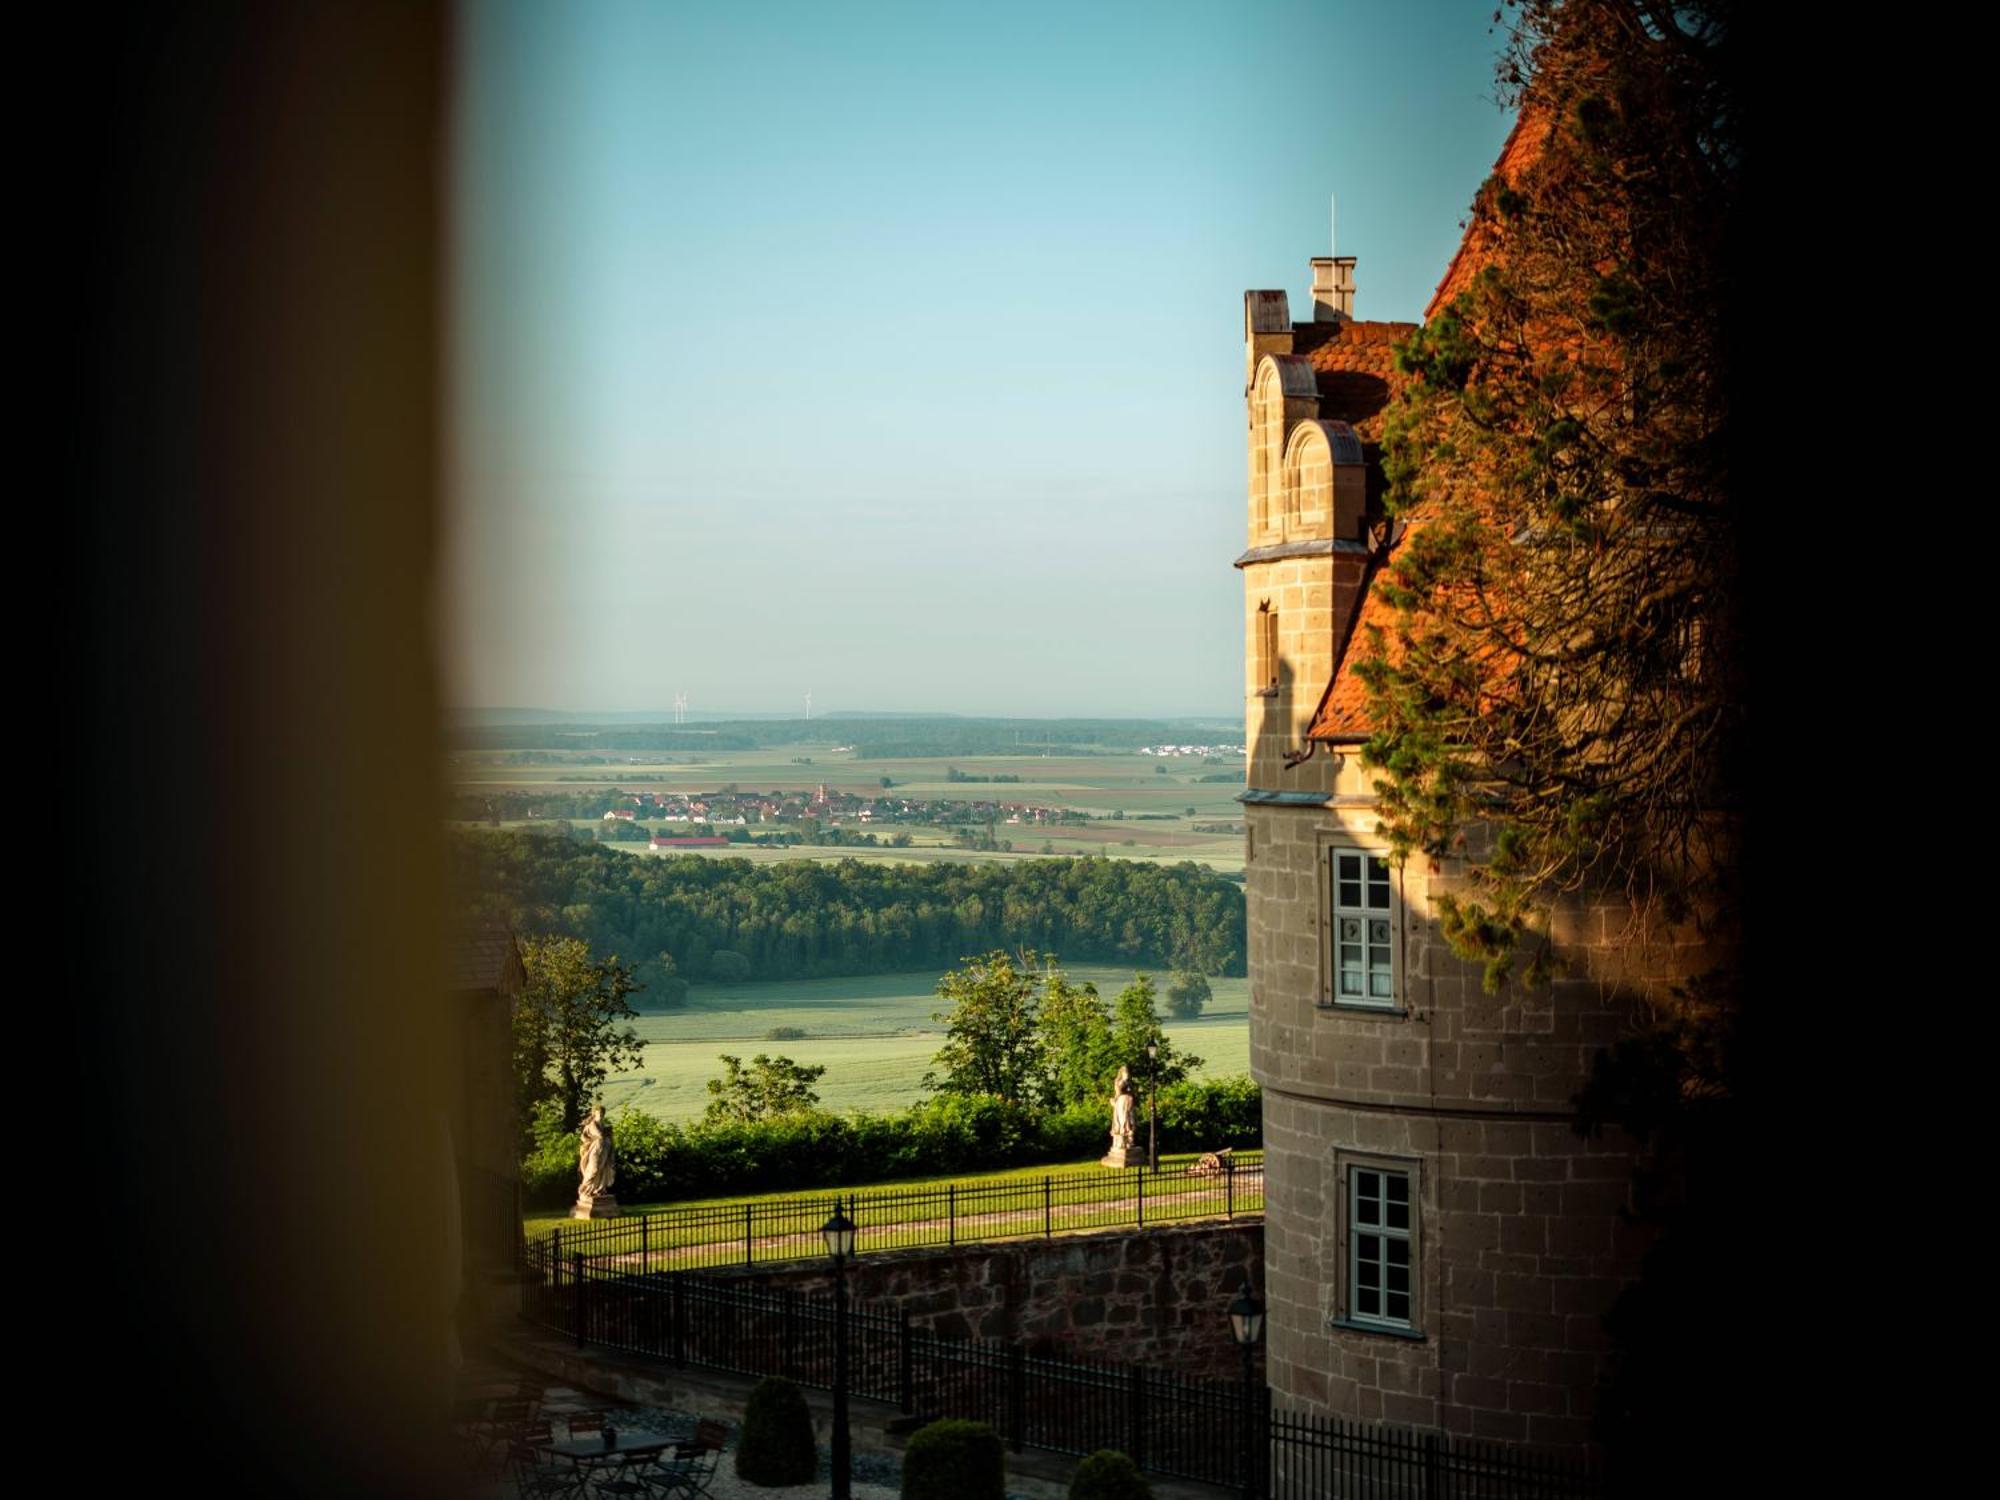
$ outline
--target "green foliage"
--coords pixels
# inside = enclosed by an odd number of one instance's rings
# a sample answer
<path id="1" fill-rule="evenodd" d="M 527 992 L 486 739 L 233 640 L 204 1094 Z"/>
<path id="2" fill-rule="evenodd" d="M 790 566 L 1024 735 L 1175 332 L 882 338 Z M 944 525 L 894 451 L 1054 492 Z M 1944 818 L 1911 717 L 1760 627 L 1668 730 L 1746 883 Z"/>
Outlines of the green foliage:
<path id="1" fill-rule="evenodd" d="M 1202 1065 L 1202 1057 L 1181 1053 L 1165 1034 L 1156 1006 L 1156 990 L 1149 976 L 1142 973 L 1115 998 L 1111 1050 L 1119 1063 L 1130 1067 L 1135 1089 L 1143 1089 L 1153 1084 L 1162 1089 L 1186 1080 L 1190 1072 Z M 1157 1057 L 1149 1062 L 1145 1051 L 1149 1044 L 1157 1046 Z"/>
<path id="2" fill-rule="evenodd" d="M 617 1022 L 638 1017 L 625 998 L 640 988 L 614 955 L 600 961 L 592 958 L 588 945 L 575 938 L 547 936 L 524 938 L 519 945 L 527 980 L 514 1008 L 514 1049 L 517 1104 L 525 1131 L 543 1101 L 555 1100 L 563 1130 L 576 1131 L 593 1095 L 610 1073 L 636 1067 L 643 1054 L 636 1031 Z"/>
<path id="3" fill-rule="evenodd" d="M 1484 264 L 1466 289 L 1400 346 L 1397 363 L 1409 377 L 1384 418 L 1389 509 L 1414 523 L 1381 583 L 1394 623 L 1369 635 L 1358 668 L 1377 730 L 1361 754 L 1378 772 L 1385 828 L 1399 857 L 1462 861 L 1469 885 L 1443 905 L 1441 930 L 1457 954 L 1481 964 L 1488 991 L 1554 974 L 1543 936 L 1551 906 L 1570 896 L 1614 893 L 1671 924 L 1716 898 L 1731 877 L 1730 837 L 1741 782 L 1732 769 L 1744 732 L 1734 503 L 1727 437 L 1728 235 L 1737 186 L 1726 6 L 1636 7 L 1619 0 L 1523 0 L 1502 79 L 1540 145 L 1478 194 Z"/>
<path id="4" fill-rule="evenodd" d="M 720 983 L 731 984 L 739 983 L 748 979 L 752 972 L 752 964 L 746 956 L 732 950 L 719 949 L 712 952 L 709 963 L 709 976 Z"/>
<path id="5" fill-rule="evenodd" d="M 946 1041 L 934 1060 L 941 1072 L 926 1073 L 924 1087 L 941 1093 L 965 1096 L 991 1096 L 1016 1105 L 1039 1099 L 1044 1091 L 1044 1045 L 1038 1024 L 1040 955 L 1023 952 L 1019 968 L 1011 956 L 997 949 L 981 958 L 966 958 L 959 968 L 939 978 L 936 994 L 952 1008 L 934 1014 L 934 1019 L 946 1022 Z"/>
<path id="6" fill-rule="evenodd" d="M 753 1122 L 811 1111 L 818 1103 L 818 1095 L 812 1086 L 826 1071 L 825 1065 L 800 1065 L 782 1054 L 775 1057 L 760 1053 L 753 1058 L 750 1069 L 744 1070 L 739 1057 L 726 1054 L 719 1055 L 727 1070 L 721 1078 L 709 1080 L 707 1090 L 712 1097 L 703 1115 L 706 1123 Z"/>
<path id="7" fill-rule="evenodd" d="M 724 950 L 749 960 L 749 976 L 765 980 L 867 974 L 955 964 L 964 956 L 1022 943 L 1082 962 L 1173 965 L 1218 975 L 1244 972 L 1245 905 L 1242 884 L 1193 863 L 1163 866 L 1092 857 L 999 864 L 771 863 L 701 857 L 634 859 L 589 841 L 522 830 L 471 831 L 456 832 L 448 843 L 463 889 L 484 892 L 469 914 L 510 920 L 518 932 L 555 932 L 583 939 L 599 952 L 672 954 L 676 976 L 698 982 L 718 978 L 713 961 Z"/>
<path id="8" fill-rule="evenodd" d="M 1040 1023 L 1047 1068 L 1044 1096 L 1050 1108 L 1096 1107 L 1106 1096 L 1119 1063 L 1113 1048 L 1109 1013 L 1094 984 L 1073 985 L 1060 970 L 1046 970 L 1040 1006 Z"/>
<path id="9" fill-rule="evenodd" d="M 1077 1161 L 1098 1155 L 1104 1147 L 1107 1113 L 1102 1098 L 1059 1111 L 1005 1104 L 996 1099 L 942 1096 L 902 1113 L 837 1116 L 815 1111 L 754 1122 L 674 1124 L 628 1109 L 614 1121 L 619 1194 L 627 1202 L 673 1202 L 749 1193 L 791 1191 Z M 1251 1078 L 1188 1081 L 1160 1090 L 1157 1103 L 1162 1151 L 1172 1152 L 1254 1148 L 1261 1143 L 1261 1092 Z M 522 1164 L 524 1202 L 533 1209 L 559 1209 L 573 1200 L 577 1173 L 577 1136 L 563 1131 L 552 1107 L 538 1119 L 534 1141 Z"/>
<path id="10" fill-rule="evenodd" d="M 765 1034 L 765 1040 L 802 1040 L 807 1038 L 808 1034 L 804 1027 L 781 1025 L 769 1029 Z"/>
<path id="11" fill-rule="evenodd" d="M 1203 1151 L 1227 1148 L 1248 1149 L 1261 1145 L 1262 1090 L 1247 1074 L 1228 1078 L 1184 1081 L 1161 1089 L 1157 1102 L 1162 1149 L 1166 1151 Z"/>
<path id="12" fill-rule="evenodd" d="M 1167 992 L 1168 1009 L 1176 1018 L 1187 1020 L 1198 1018 L 1212 997 L 1212 991 L 1205 976 L 1183 968 L 1175 973 Z"/>
<path id="13" fill-rule="evenodd" d="M 957 1420 L 935 1421 L 912 1435 L 904 1451 L 901 1500 L 1005 1500 L 1005 1452 L 998 1434 L 986 1423 Z"/>
<path id="14" fill-rule="evenodd" d="M 1128 1456 L 1116 1450 L 1099 1450 L 1086 1457 L 1078 1466 L 1067 1492 L 1068 1500 L 1151 1500 L 1152 1491 L 1142 1472 Z"/>
<path id="15" fill-rule="evenodd" d="M 637 967 L 637 976 L 641 982 L 640 987 L 647 995 L 649 1008 L 671 1009 L 684 1004 L 690 986 L 688 980 L 680 974 L 678 965 L 672 954 L 664 952 Z"/>
<path id="16" fill-rule="evenodd" d="M 761 1380 L 748 1396 L 735 1462 L 738 1477 L 762 1487 L 780 1487 L 810 1483 L 816 1475 L 818 1462 L 810 1410 L 800 1389 L 789 1380 L 773 1377 Z"/>

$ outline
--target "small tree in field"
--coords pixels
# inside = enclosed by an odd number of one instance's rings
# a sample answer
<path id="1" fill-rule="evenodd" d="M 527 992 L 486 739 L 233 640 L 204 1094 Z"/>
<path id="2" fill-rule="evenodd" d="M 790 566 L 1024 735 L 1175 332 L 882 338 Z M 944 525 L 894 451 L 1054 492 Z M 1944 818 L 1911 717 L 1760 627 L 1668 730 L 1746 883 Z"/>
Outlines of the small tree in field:
<path id="1" fill-rule="evenodd" d="M 1019 962 L 997 949 L 983 957 L 963 959 L 960 968 L 941 977 L 935 993 L 952 1008 L 932 1014 L 934 1019 L 946 1022 L 946 1042 L 933 1059 L 939 1070 L 925 1073 L 923 1087 L 940 1093 L 970 1096 L 987 1095 L 1015 1103 L 1034 1103 L 1044 1089 L 1043 1044 L 1039 1028 L 1039 955 L 1023 952 Z"/>
<path id="2" fill-rule="evenodd" d="M 1183 1081 L 1205 1061 L 1201 1057 L 1180 1052 L 1164 1032 L 1156 1006 L 1157 991 L 1149 975 L 1141 974 L 1115 998 L 1111 1045 L 1117 1063 L 1131 1067 L 1133 1078 L 1143 1084 L 1149 1078 L 1162 1088 Z M 1150 1044 L 1157 1045 L 1157 1057 L 1149 1062 L 1145 1049 Z"/>
<path id="3" fill-rule="evenodd" d="M 1179 1020 L 1197 1019 L 1213 995 L 1206 977 L 1191 970 L 1184 969 L 1176 972 L 1167 991 L 1168 1010 Z"/>
<path id="4" fill-rule="evenodd" d="M 725 1054 L 719 1056 L 727 1071 L 721 1078 L 709 1080 L 706 1087 L 711 1099 L 704 1113 L 705 1123 L 751 1122 L 811 1111 L 820 1100 L 813 1086 L 826 1070 L 825 1065 L 799 1065 L 787 1056 L 756 1055 L 747 1071 L 738 1057 Z"/>

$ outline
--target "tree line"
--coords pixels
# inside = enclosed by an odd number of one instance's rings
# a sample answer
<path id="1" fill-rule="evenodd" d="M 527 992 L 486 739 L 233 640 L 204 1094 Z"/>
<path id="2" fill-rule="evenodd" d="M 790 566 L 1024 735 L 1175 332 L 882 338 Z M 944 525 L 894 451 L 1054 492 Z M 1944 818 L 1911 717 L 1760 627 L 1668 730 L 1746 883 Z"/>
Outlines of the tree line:
<path id="1" fill-rule="evenodd" d="M 1030 754 L 1048 749 L 1059 754 L 1126 754 L 1152 742 L 1197 742 L 1216 733 L 1214 720 L 1153 720 L 960 718 L 953 716 L 838 716 L 809 719 L 740 720 L 681 726 L 664 723 L 625 724 L 583 721 L 512 724 L 461 723 L 448 731 L 448 744 L 453 751 L 553 750 L 598 752 L 646 750 L 714 753 L 719 750 L 791 746 L 851 745 L 859 759 Z"/>
<path id="2" fill-rule="evenodd" d="M 691 980 L 811 978 L 951 967 L 965 954 L 1023 947 L 1060 952 L 1069 960 L 1229 974 L 1245 972 L 1245 907 L 1242 887 L 1194 863 L 1160 866 L 1098 858 L 1036 860 L 1004 865 L 899 865 L 801 861 L 759 865 L 732 859 L 666 857 L 641 861 L 595 845 L 528 831 L 472 831 L 450 840 L 455 879 L 476 914 L 506 919 L 518 933 L 577 936 L 595 953 L 622 957 L 649 988 L 668 974 Z"/>

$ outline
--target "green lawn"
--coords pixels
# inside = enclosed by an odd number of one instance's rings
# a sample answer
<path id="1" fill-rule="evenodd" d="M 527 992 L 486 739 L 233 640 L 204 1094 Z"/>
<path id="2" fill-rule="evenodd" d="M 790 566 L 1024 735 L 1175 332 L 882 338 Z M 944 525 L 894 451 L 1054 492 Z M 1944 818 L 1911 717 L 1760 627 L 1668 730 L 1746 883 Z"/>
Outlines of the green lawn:
<path id="1" fill-rule="evenodd" d="M 1151 1222 L 1262 1212 L 1262 1175 L 1243 1175 L 1227 1186 L 1219 1176 L 1189 1177 L 1185 1169 L 1196 1157 L 1163 1154 L 1159 1173 L 1106 1169 L 1094 1160 L 926 1179 L 909 1179 L 847 1189 L 709 1199 L 680 1204 L 624 1204 L 621 1219 L 590 1224 L 547 1214 L 526 1219 L 523 1230 L 532 1241 L 562 1231 L 567 1242 L 582 1240 L 588 1253 L 639 1257 L 653 1269 L 739 1263 L 738 1248 L 759 1263 L 817 1254 L 817 1227 L 832 1210 L 836 1196 L 846 1199 L 863 1231 L 863 1250 L 933 1243 L 950 1236 L 967 1242 L 1056 1232 L 1076 1233 L 1137 1224 L 1140 1199 L 1152 1204 Z M 1245 1167 L 1261 1165 L 1262 1152 L 1240 1152 L 1237 1160 Z M 674 1219 L 639 1226 L 643 1215 L 670 1213 Z M 949 1184 L 950 1200 L 939 1194 Z"/>
<path id="2" fill-rule="evenodd" d="M 804 1065 L 825 1064 L 827 1072 L 818 1085 L 822 1106 L 835 1112 L 900 1110 L 924 1097 L 919 1083 L 943 1040 L 943 1024 L 934 1021 L 936 972 L 695 987 L 683 1008 L 645 1014 L 634 1025 L 646 1047 L 640 1068 L 607 1079 L 603 1098 L 612 1111 L 629 1106 L 672 1122 L 698 1118 L 707 1105 L 706 1081 L 722 1073 L 722 1052 L 748 1059 L 759 1053 L 782 1054 Z M 1191 1022 L 1167 1020 L 1165 1029 L 1176 1045 L 1205 1059 L 1199 1076 L 1226 1076 L 1248 1072 L 1247 979 L 1211 978 L 1212 1000 L 1203 1017 Z M 1066 970 L 1074 981 L 1094 981 L 1107 1001 L 1133 978 L 1133 970 L 1080 964 Z M 766 1040 L 766 1033 L 781 1026 L 805 1030 L 803 1040 Z M 1154 974 L 1162 989 L 1168 976 Z"/>

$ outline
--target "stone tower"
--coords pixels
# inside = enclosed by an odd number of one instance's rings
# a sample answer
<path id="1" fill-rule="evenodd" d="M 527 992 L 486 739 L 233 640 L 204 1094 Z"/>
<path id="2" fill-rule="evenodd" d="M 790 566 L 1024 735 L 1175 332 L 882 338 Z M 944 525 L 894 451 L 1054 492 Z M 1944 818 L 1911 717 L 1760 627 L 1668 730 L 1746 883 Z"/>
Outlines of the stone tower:
<path id="1" fill-rule="evenodd" d="M 1371 588 L 1402 536 L 1382 519 L 1379 429 L 1394 378 L 1392 347 L 1413 325 L 1355 321 L 1353 260 L 1314 261 L 1314 318 L 1294 324 L 1283 291 L 1249 291 L 1245 299 L 1248 526 L 1244 553 L 1247 781 L 1245 793 L 1252 1071 L 1263 1091 L 1267 1176 L 1266 1261 L 1270 1383 L 1280 1404 L 1497 1439 L 1567 1446 L 1584 1443 L 1609 1348 L 1601 1317 L 1635 1271 L 1642 1243 L 1620 1216 L 1634 1164 L 1627 1143 L 1579 1136 L 1570 1102 L 1598 1049 L 1617 1039 L 1635 996 L 1671 975 L 1673 948 L 1649 948 L 1624 929 L 1624 908 L 1584 901 L 1557 913 L 1553 933 L 1568 977 L 1540 990 L 1483 994 L 1478 969 L 1452 956 L 1434 923 L 1433 898 L 1464 878 L 1454 861 L 1391 863 L 1358 747 L 1368 736 L 1365 693 L 1351 671 L 1362 624 L 1389 614 Z"/>

